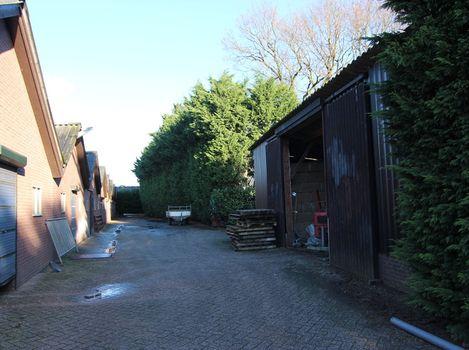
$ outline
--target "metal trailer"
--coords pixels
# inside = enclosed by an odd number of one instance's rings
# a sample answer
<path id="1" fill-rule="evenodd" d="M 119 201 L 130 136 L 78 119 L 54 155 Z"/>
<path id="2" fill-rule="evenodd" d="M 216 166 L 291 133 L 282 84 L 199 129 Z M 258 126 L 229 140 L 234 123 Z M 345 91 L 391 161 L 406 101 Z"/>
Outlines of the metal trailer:
<path id="1" fill-rule="evenodd" d="M 191 215 L 191 205 L 187 206 L 168 206 L 168 208 L 166 212 L 166 218 L 167 218 L 170 225 L 174 222 L 176 222 L 180 225 L 187 223 L 189 218 Z"/>

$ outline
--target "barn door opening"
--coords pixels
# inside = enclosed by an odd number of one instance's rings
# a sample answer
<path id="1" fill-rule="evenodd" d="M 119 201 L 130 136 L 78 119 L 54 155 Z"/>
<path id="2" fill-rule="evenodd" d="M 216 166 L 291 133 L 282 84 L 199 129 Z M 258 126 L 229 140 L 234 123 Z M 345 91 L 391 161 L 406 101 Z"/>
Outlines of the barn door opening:
<path id="1" fill-rule="evenodd" d="M 17 190 L 16 185 L 17 172 L 6 168 L 0 167 L 0 287 L 11 281 L 16 275 L 16 198 L 16 194 Z"/>
<path id="2" fill-rule="evenodd" d="M 295 128 L 288 133 L 289 145 L 289 170 L 290 192 L 285 194 L 291 198 L 287 214 L 290 218 L 290 227 L 293 247 L 305 247 L 312 250 L 328 251 L 327 203 L 326 198 L 324 166 L 324 159 L 321 114 L 317 113 Z"/>

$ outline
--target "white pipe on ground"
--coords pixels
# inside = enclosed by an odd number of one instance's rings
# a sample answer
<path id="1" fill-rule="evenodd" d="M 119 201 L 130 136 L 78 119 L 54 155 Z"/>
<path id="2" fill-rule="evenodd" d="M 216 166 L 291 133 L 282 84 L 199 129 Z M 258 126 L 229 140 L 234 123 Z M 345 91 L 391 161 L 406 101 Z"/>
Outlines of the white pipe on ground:
<path id="1" fill-rule="evenodd" d="M 419 328 L 403 321 L 393 316 L 390 320 L 391 323 L 397 327 L 425 341 L 433 345 L 445 350 L 464 350 L 463 348 L 438 337 Z"/>

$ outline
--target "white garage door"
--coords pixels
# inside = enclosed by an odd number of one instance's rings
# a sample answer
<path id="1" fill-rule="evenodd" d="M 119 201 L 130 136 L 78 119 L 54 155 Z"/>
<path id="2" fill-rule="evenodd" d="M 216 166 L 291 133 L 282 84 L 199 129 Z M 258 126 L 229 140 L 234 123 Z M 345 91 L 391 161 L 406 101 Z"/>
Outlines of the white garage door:
<path id="1" fill-rule="evenodd" d="M 16 172 L 9 170 L 0 167 L 0 286 L 8 282 L 16 273 L 16 176 Z"/>

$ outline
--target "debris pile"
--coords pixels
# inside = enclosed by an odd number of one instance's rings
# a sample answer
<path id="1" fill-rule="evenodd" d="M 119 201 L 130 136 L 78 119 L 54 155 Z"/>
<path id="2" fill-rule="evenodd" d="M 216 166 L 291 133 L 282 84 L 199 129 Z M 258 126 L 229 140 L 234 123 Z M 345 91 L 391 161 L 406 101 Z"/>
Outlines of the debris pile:
<path id="1" fill-rule="evenodd" d="M 269 249 L 277 247 L 275 234 L 276 218 L 275 211 L 268 209 L 254 209 L 252 210 L 239 210 L 229 216 L 231 224 L 227 226 L 226 231 L 227 235 L 231 238 L 231 243 L 235 250 L 252 250 Z"/>

